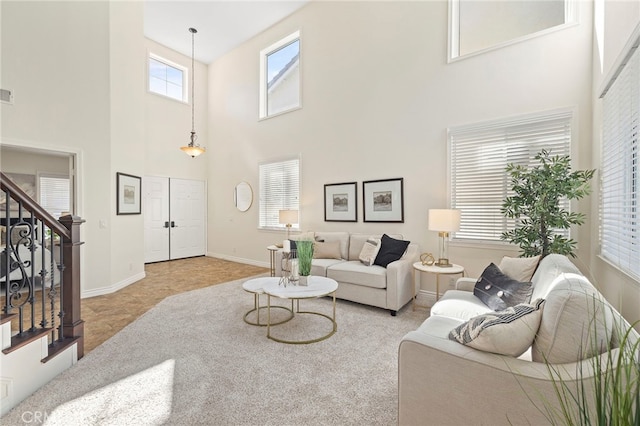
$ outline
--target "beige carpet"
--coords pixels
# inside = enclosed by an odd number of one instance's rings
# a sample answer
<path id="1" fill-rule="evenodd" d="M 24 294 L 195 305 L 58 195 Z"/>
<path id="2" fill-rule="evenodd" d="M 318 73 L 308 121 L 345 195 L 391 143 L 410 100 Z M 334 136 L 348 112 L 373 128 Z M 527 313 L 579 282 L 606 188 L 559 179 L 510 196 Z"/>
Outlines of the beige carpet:
<path id="1" fill-rule="evenodd" d="M 244 291 L 239 280 L 169 297 L 80 360 L 77 365 L 66 371 L 15 408 L 0 420 L 3 425 L 25 424 L 23 413 L 46 413 L 48 425 L 284 425 L 364 425 L 393 425 L 397 423 L 397 349 L 402 336 L 419 325 L 426 316 L 424 310 L 412 311 L 410 305 L 393 317 L 385 310 L 337 300 L 337 333 L 325 341 L 308 345 L 287 345 L 267 339 L 265 328 L 248 325 L 241 318 L 253 306 L 253 297 Z M 297 315 L 291 322 L 272 328 L 273 333 L 286 338 L 313 338 L 329 330 L 331 326 L 326 318 L 313 315 Z M 331 314 L 331 299 L 323 298 L 301 302 L 301 309 Z"/>

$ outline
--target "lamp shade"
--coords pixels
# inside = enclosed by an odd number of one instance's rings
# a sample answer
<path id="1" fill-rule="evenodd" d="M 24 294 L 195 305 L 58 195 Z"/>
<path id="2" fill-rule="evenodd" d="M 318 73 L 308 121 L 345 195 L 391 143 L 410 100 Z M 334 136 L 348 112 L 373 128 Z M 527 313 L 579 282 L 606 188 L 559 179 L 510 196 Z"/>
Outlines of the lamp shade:
<path id="1" fill-rule="evenodd" d="M 432 231 L 445 232 L 452 232 L 459 231 L 460 227 L 460 223 L 461 211 L 456 209 L 429 209 L 428 225 L 428 229 Z"/>
<path id="2" fill-rule="evenodd" d="M 286 224 L 284 225 L 298 223 L 298 210 L 279 210 L 279 223 L 282 224 Z"/>

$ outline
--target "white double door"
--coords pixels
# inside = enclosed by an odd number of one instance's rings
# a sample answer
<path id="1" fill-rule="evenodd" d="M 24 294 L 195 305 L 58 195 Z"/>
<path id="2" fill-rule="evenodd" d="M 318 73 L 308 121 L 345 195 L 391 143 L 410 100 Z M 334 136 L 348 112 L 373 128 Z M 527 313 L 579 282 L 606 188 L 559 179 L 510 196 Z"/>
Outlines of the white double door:
<path id="1" fill-rule="evenodd" d="M 204 255 L 206 250 L 206 190 L 204 181 L 158 177 L 144 177 L 143 183 L 144 203 L 145 251 L 145 263 L 155 262 Z"/>

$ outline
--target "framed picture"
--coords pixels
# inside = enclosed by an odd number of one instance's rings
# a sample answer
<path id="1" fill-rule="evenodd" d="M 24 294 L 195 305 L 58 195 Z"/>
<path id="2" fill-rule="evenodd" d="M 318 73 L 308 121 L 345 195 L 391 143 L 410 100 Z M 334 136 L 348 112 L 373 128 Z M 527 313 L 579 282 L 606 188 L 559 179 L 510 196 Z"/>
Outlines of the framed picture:
<path id="1" fill-rule="evenodd" d="M 136 176 L 126 174 L 117 172 L 117 215 L 137 214 L 141 214 L 141 178 Z"/>
<path id="2" fill-rule="evenodd" d="M 364 222 L 404 222 L 403 209 L 403 178 L 368 181 L 363 182 Z"/>
<path id="3" fill-rule="evenodd" d="M 357 182 L 350 182 L 348 183 L 324 184 L 324 194 L 325 210 L 324 221 L 351 222 L 357 222 Z"/>

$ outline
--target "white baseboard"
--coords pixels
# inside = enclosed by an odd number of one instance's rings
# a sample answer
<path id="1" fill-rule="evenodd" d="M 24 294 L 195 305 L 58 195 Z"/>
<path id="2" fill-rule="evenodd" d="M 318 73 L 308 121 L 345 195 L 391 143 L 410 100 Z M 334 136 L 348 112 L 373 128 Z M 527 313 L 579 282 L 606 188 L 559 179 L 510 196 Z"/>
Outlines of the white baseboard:
<path id="1" fill-rule="evenodd" d="M 101 288 L 83 291 L 81 293 L 81 298 L 86 298 L 109 294 L 113 293 L 121 289 L 142 279 L 147 275 L 144 271 L 137 274 L 127 278 L 121 281 L 110 286 Z"/>
<path id="2" fill-rule="evenodd" d="M 259 267 L 270 268 L 269 262 L 262 262 L 250 259 L 243 258 L 216 253 L 209 252 L 205 255 L 208 257 L 218 258 L 224 260 L 232 261 L 234 262 L 246 264 Z"/>

